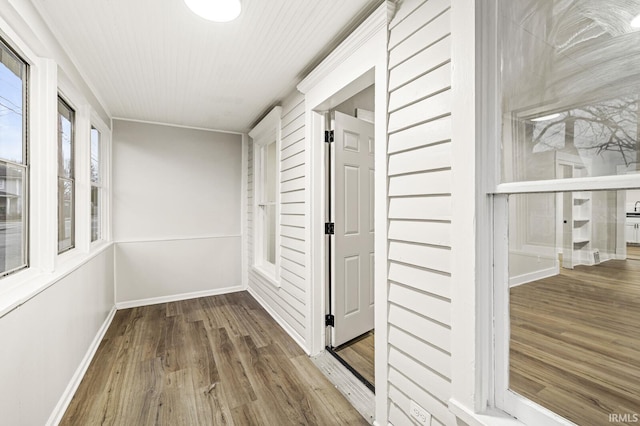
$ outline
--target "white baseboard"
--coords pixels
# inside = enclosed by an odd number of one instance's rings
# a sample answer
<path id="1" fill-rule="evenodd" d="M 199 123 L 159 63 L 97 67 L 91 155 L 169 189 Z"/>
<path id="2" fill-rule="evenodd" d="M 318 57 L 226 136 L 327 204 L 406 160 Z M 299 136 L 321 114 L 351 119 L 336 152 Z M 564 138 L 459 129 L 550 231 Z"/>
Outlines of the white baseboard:
<path id="1" fill-rule="evenodd" d="M 249 286 L 246 290 L 270 315 L 289 335 L 303 350 L 307 355 L 311 355 L 310 351 L 305 345 L 300 335 L 279 315 L 266 303 L 262 297 L 261 297 Z"/>
<path id="2" fill-rule="evenodd" d="M 75 372 L 53 411 L 46 423 L 47 426 L 52 425 L 58 425 L 65 413 L 83 378 L 97 350 L 113 319 L 117 310 L 115 306 L 113 306 L 88 349 L 84 357 Z"/>
<path id="3" fill-rule="evenodd" d="M 543 279 L 549 277 L 554 276 L 559 274 L 559 266 L 555 266 L 550 268 L 540 270 L 528 273 L 513 277 L 509 279 L 509 286 L 514 287 L 523 284 Z"/>
<path id="4" fill-rule="evenodd" d="M 203 291 L 164 296 L 152 298 L 121 302 L 116 303 L 117 309 L 125 309 L 144 306 L 191 299 L 225 294 L 236 292 L 245 290 L 242 285 Z"/>

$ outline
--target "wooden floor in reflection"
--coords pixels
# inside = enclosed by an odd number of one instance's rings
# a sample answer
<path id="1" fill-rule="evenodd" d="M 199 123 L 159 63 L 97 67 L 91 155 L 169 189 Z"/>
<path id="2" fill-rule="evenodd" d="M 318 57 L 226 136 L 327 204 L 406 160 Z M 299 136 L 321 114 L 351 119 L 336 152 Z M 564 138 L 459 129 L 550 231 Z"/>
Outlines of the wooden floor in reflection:
<path id="1" fill-rule="evenodd" d="M 337 348 L 336 353 L 367 380 L 372 384 L 375 384 L 374 365 L 374 331 L 371 331 Z"/>
<path id="2" fill-rule="evenodd" d="M 511 340 L 510 345 L 510 389 L 580 425 L 628 424 L 638 425 L 637 421 L 610 423 L 608 414 L 630 414 L 629 419 L 634 420 L 633 414 L 640 414 L 640 247 L 629 246 L 628 260 L 610 260 L 594 266 L 579 266 L 572 270 L 561 268 L 560 275 L 521 285 L 510 289 Z"/>

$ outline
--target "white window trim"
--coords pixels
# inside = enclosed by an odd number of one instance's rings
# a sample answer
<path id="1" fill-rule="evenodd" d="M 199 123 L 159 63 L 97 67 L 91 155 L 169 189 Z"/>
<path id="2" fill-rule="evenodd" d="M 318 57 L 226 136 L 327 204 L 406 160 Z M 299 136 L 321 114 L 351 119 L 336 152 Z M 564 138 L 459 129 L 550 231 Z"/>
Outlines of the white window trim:
<path id="1" fill-rule="evenodd" d="M 280 220 L 280 172 L 281 166 L 280 162 L 281 132 L 281 123 L 282 107 L 276 106 L 248 133 L 253 140 L 254 145 L 253 158 L 254 188 L 253 222 L 254 226 L 253 233 L 254 252 L 252 269 L 260 274 L 268 282 L 276 287 L 280 287 L 280 279 L 279 275 L 281 251 Z M 262 211 L 260 198 L 263 191 L 262 173 L 264 166 L 264 160 L 263 149 L 272 143 L 276 143 L 276 165 L 275 234 L 275 261 L 274 265 L 264 262 L 264 240 Z"/>
<path id="2" fill-rule="evenodd" d="M 506 299 L 508 284 L 508 264 L 493 259 L 507 259 L 508 245 L 508 210 L 507 199 L 509 194 L 604 189 L 618 190 L 636 188 L 640 185 L 640 175 L 630 175 L 506 183 L 500 183 L 501 151 L 498 141 L 501 116 L 498 77 L 495 67 L 500 49 L 497 34 L 497 4 L 495 0 L 461 0 L 452 5 L 452 61 L 455 65 L 453 72 L 453 148 L 454 190 L 452 196 L 453 247 L 452 340 L 452 397 L 449 402 L 450 410 L 467 423 L 474 425 L 572 425 L 569 421 L 528 399 L 508 390 L 508 358 L 509 314 Z M 475 244 L 468 244 L 470 234 L 475 236 Z"/>
<path id="3" fill-rule="evenodd" d="M 59 93 L 75 109 L 77 114 L 80 110 L 79 105 L 84 105 L 89 113 L 94 114 L 81 94 L 72 82 L 59 72 L 59 65 L 55 60 L 38 56 L 30 47 L 31 43 L 41 47 L 39 39 L 32 29 L 24 26 L 19 21 L 6 21 L 4 11 L 0 15 L 0 35 L 29 66 L 29 86 L 28 97 L 29 119 L 29 267 L 21 270 L 0 279 L 0 318 L 28 301 L 111 246 L 111 234 L 106 234 L 109 239 L 95 246 L 90 253 L 76 249 L 58 256 L 57 229 L 57 201 L 58 197 L 57 178 L 57 103 Z M 12 3 L 6 13 L 22 17 L 24 11 Z M 108 129 L 108 127 L 98 118 L 95 122 Z M 109 223 L 109 211 L 105 220 Z M 80 237 L 76 233 L 76 244 Z M 19 35 L 17 29 L 23 32 Z"/>
<path id="4" fill-rule="evenodd" d="M 74 209 L 73 216 L 73 243 L 71 247 L 61 251 L 58 247 L 57 254 L 63 258 L 73 257 L 64 255 L 78 250 L 84 251 L 82 246 L 83 230 L 78 221 L 82 212 L 82 206 L 78 206 L 83 196 L 78 192 L 79 186 L 82 182 L 81 176 L 84 164 L 78 159 L 83 157 L 84 150 L 83 143 L 83 133 L 85 125 L 85 117 L 86 111 L 70 100 L 73 99 L 60 89 L 58 93 L 58 98 L 62 100 L 71 110 L 73 114 L 73 120 L 71 124 L 72 134 L 71 158 L 73 163 L 72 167 L 73 195 L 73 205 Z M 57 208 L 60 201 L 59 189 L 57 189 Z M 57 221 L 56 228 L 56 232 L 58 232 L 59 223 Z M 59 149 L 57 141 L 56 148 Z M 60 176 L 57 176 L 57 183 Z M 58 219 L 58 212 L 55 217 Z M 56 134 L 60 130 L 57 129 Z M 80 201 L 78 197 L 80 194 Z"/>
<path id="5" fill-rule="evenodd" d="M 111 142 L 111 133 L 107 125 L 92 110 L 90 118 L 90 128 L 95 128 L 100 134 L 99 159 L 100 177 L 97 185 L 92 182 L 89 175 L 90 188 L 96 185 L 99 189 L 99 213 L 100 231 L 99 238 L 94 241 L 90 241 L 90 250 L 93 251 L 97 247 L 106 242 L 111 240 L 110 233 L 110 224 L 108 219 L 110 212 L 110 186 Z M 90 172 L 90 161 L 91 149 L 89 145 L 89 174 Z M 91 223 L 89 223 L 89 232 L 91 232 Z M 89 211 L 89 221 L 91 221 L 91 215 Z"/>
<path id="6" fill-rule="evenodd" d="M 307 267 L 306 279 L 309 287 L 307 306 L 308 351 L 313 356 L 322 352 L 326 345 L 326 326 L 324 320 L 326 309 L 326 239 L 324 234 L 326 181 L 325 176 L 323 133 L 325 129 L 324 113 L 367 87 L 371 82 L 375 83 L 375 196 L 375 224 L 374 249 L 376 259 L 387 259 L 388 202 L 387 197 L 387 135 L 388 25 L 395 9 L 395 2 L 385 1 L 309 74 L 296 88 L 305 95 L 305 160 L 306 168 L 305 185 L 307 189 L 305 197 L 305 239 L 309 247 L 305 259 Z M 375 331 L 376 335 L 375 352 L 375 424 L 386 424 L 388 416 L 388 388 L 387 377 L 388 363 L 387 332 L 388 325 L 387 298 L 387 261 L 376 261 L 374 275 L 375 299 Z"/>
<path id="7" fill-rule="evenodd" d="M 29 239 L 31 222 L 31 214 L 30 197 L 31 186 L 30 181 L 31 177 L 30 172 L 30 130 L 31 98 L 29 94 L 31 90 L 31 65 L 29 61 L 23 57 L 20 51 L 13 46 L 8 40 L 2 40 L 4 44 L 12 54 L 16 56 L 19 61 L 25 64 L 26 78 L 22 81 L 24 85 L 22 92 L 24 105 L 26 112 L 27 128 L 22 128 L 27 134 L 22 136 L 22 161 L 14 161 L 7 159 L 1 160 L 6 166 L 18 168 L 23 172 L 22 181 L 22 189 L 23 205 L 22 220 L 24 224 L 22 241 L 23 245 L 22 250 L 24 257 L 24 261 L 20 266 L 1 272 L 0 280 L 30 268 L 30 248 L 31 240 Z M 5 190 L 6 184 L 6 176 L 1 182 L 1 189 Z"/>

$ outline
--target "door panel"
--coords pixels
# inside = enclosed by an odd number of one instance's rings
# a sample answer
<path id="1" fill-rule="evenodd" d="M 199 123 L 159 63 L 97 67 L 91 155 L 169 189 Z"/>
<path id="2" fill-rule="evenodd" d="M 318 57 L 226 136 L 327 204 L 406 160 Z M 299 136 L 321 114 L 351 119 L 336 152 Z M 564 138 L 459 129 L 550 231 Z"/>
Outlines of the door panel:
<path id="1" fill-rule="evenodd" d="M 332 312 L 334 316 L 334 326 L 332 330 L 332 345 L 336 347 L 373 329 L 374 323 L 373 287 L 374 277 L 374 209 L 374 128 L 373 124 L 335 111 L 334 130 L 334 141 L 332 153 L 332 216 L 335 220 L 335 234 L 332 240 Z"/>

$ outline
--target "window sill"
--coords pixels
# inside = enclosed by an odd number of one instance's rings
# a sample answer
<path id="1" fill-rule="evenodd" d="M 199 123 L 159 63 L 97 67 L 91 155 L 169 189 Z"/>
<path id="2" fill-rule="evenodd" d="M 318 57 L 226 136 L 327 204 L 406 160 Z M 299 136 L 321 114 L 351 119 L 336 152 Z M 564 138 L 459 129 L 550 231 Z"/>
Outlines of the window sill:
<path id="1" fill-rule="evenodd" d="M 525 424 L 504 412 L 496 409 L 488 409 L 481 413 L 475 413 L 455 399 L 449 399 L 449 409 L 454 415 L 469 425 L 474 426 L 525 426 Z"/>
<path id="2" fill-rule="evenodd" d="M 266 281 L 270 284 L 276 288 L 280 288 L 281 286 L 280 282 L 275 277 L 273 274 L 267 271 L 259 266 L 253 266 L 252 271 L 259 275 L 264 281 Z"/>
<path id="3" fill-rule="evenodd" d="M 61 255 L 63 259 L 57 266 L 55 272 L 45 272 L 32 268 L 21 271 L 0 280 L 0 319 L 21 306 L 95 257 L 113 244 L 105 242 L 88 253 L 80 253 L 73 251 L 68 252 Z"/>

